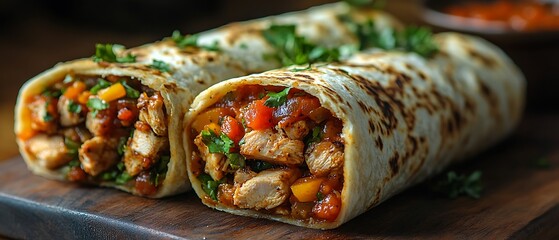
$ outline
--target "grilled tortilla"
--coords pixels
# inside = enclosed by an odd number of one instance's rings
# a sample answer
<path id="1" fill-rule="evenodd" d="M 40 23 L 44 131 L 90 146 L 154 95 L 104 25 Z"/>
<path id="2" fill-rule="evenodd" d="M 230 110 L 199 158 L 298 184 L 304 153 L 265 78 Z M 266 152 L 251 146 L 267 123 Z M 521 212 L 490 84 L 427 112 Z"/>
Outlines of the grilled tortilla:
<path id="1" fill-rule="evenodd" d="M 344 4 L 331 4 L 302 11 L 241 23 L 235 23 L 213 30 L 199 34 L 195 45 L 180 48 L 172 38 L 127 50 L 116 50 L 116 56 L 123 57 L 131 55 L 136 57 L 135 63 L 123 63 L 95 62 L 89 58 L 59 64 L 30 80 L 20 90 L 16 107 L 15 130 L 20 151 L 29 167 L 34 173 L 50 178 L 95 184 L 112 187 L 147 197 L 162 197 L 186 191 L 190 188 L 186 173 L 185 158 L 181 136 L 182 117 L 197 94 L 213 84 L 231 78 L 281 67 L 281 63 L 275 59 L 267 57 L 277 51 L 262 35 L 261 31 L 273 24 L 292 24 L 296 26 L 298 33 L 310 41 L 325 47 L 333 47 L 357 43 L 357 38 L 341 18 L 347 16 L 356 21 L 374 20 L 378 28 L 399 25 L 390 16 L 376 11 L 353 9 Z M 160 67 L 153 67 L 157 62 Z"/>
<path id="2" fill-rule="evenodd" d="M 235 214 L 270 219 L 310 228 L 327 229 L 335 228 L 409 187 L 439 172 L 449 165 L 488 148 L 511 133 L 521 118 L 525 100 L 525 79 L 513 62 L 497 47 L 479 38 L 453 33 L 443 33 L 433 36 L 440 52 L 427 59 L 413 53 L 372 51 L 359 54 L 345 61 L 302 70 L 298 67 L 271 71 L 221 82 L 209 88 L 196 97 L 191 110 L 185 117 L 185 146 L 188 172 L 193 188 L 204 204 L 213 208 Z"/>

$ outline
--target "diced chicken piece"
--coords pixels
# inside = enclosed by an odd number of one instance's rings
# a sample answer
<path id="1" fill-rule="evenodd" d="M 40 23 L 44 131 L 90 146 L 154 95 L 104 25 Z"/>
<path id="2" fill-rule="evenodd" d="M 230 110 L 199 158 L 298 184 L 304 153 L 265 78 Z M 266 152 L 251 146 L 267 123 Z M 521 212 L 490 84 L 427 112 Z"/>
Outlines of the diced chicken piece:
<path id="1" fill-rule="evenodd" d="M 101 137 L 95 137 L 91 139 L 84 142 L 79 150 L 79 157 L 83 170 L 87 173 L 92 176 L 96 176 L 101 173 L 109 169 L 116 164 L 119 160 L 119 156 L 117 150 L 118 142 L 114 139 L 109 139 Z"/>
<path id="2" fill-rule="evenodd" d="M 136 129 L 133 134 L 131 140 L 129 140 L 124 156 L 124 163 L 127 171 L 132 177 L 138 174 L 142 171 L 151 167 L 155 162 L 160 152 L 169 149 L 169 145 L 168 138 L 156 136 L 151 130 Z"/>
<path id="3" fill-rule="evenodd" d="M 39 134 L 26 141 L 26 145 L 29 151 L 37 158 L 39 165 L 46 168 L 51 169 L 55 169 L 60 167 L 66 164 L 72 160 L 72 156 L 69 155 L 62 136 L 49 136 L 45 134 Z"/>
<path id="4" fill-rule="evenodd" d="M 283 169 L 273 169 L 271 170 L 266 170 L 259 173 L 254 177 L 248 180 L 235 190 L 235 193 L 233 197 L 235 205 L 241 208 L 249 208 L 257 210 L 262 209 L 271 209 L 276 207 L 287 201 L 290 195 L 290 184 L 295 181 L 299 174 L 297 169 L 291 169 L 287 170 Z"/>
<path id="5" fill-rule="evenodd" d="M 145 122 L 151 126 L 156 135 L 161 136 L 167 136 L 167 123 L 165 114 L 163 97 L 159 93 L 155 93 L 152 97 L 148 97 L 146 93 L 142 93 L 139 98 L 137 107 L 140 109 L 139 118 L 140 120 Z"/>
<path id="6" fill-rule="evenodd" d="M 116 116 L 116 113 L 114 113 L 114 109 L 108 109 L 99 111 L 95 115 L 92 111 L 88 113 L 86 119 L 86 126 L 89 131 L 95 136 L 105 136 L 110 134 L 115 129 L 114 124 Z"/>
<path id="7" fill-rule="evenodd" d="M 244 137 L 245 143 L 240 146 L 240 153 L 246 157 L 246 158 L 263 160 L 271 163 L 280 164 L 287 164 L 294 165 L 301 164 L 304 160 L 303 156 L 304 150 L 304 143 L 299 140 L 294 140 L 284 137 L 279 133 L 275 133 L 270 129 L 263 131 L 257 131 L 255 130 L 248 133 Z"/>
<path id="8" fill-rule="evenodd" d="M 220 180 L 225 176 L 227 168 L 227 161 L 225 155 L 218 153 L 210 153 L 208 148 L 203 142 L 201 133 L 195 138 L 194 142 L 198 149 L 203 160 L 206 162 L 204 171 L 209 174 L 214 180 Z"/>
<path id="9" fill-rule="evenodd" d="M 84 121 L 84 119 L 81 115 L 80 112 L 75 113 L 75 112 L 70 111 L 70 108 L 72 101 L 64 96 L 61 96 L 58 101 L 58 111 L 60 115 L 60 124 L 63 126 L 71 126 L 76 125 Z M 76 103 L 74 104 L 78 104 L 80 103 Z"/>
<path id="10" fill-rule="evenodd" d="M 344 158 L 344 152 L 343 147 L 337 145 L 332 142 L 328 141 L 325 141 L 313 144 L 307 149 L 305 154 L 306 162 L 308 166 L 310 171 L 313 175 L 320 176 L 324 176 L 328 175 L 331 171 L 339 169 L 343 166 Z"/>
<path id="11" fill-rule="evenodd" d="M 81 126 L 73 127 L 61 129 L 61 131 L 60 131 L 64 137 L 66 137 L 76 142 L 84 142 L 92 138 L 91 134 L 85 127 Z"/>
<path id="12" fill-rule="evenodd" d="M 35 96 L 33 101 L 27 106 L 31 112 L 31 128 L 34 130 L 45 132 L 49 134 L 56 133 L 58 125 L 58 113 L 56 109 L 57 104 L 57 100 L 49 97 L 41 96 Z"/>
<path id="13" fill-rule="evenodd" d="M 300 120 L 300 121 L 295 122 L 286 126 L 282 128 L 278 126 L 278 131 L 280 130 L 287 135 L 288 138 L 295 140 L 301 140 L 309 133 L 310 129 L 309 123 L 308 122 L 304 120 Z"/>
<path id="14" fill-rule="evenodd" d="M 247 167 L 245 167 L 237 170 L 234 175 L 234 184 L 239 186 L 257 175 L 257 173 L 252 171 Z"/>

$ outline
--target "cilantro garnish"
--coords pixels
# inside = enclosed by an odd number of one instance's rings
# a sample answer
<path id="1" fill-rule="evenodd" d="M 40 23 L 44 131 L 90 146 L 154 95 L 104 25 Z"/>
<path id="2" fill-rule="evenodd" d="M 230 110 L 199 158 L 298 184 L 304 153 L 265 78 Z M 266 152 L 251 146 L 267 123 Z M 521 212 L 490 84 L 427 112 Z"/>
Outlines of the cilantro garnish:
<path id="1" fill-rule="evenodd" d="M 273 166 L 272 164 L 264 161 L 256 160 L 255 160 L 248 161 L 248 162 L 252 170 L 258 172 L 268 169 L 272 168 Z"/>
<path id="2" fill-rule="evenodd" d="M 171 39 L 176 43 L 177 47 L 181 48 L 192 47 L 196 47 L 204 49 L 210 51 L 218 51 L 220 50 L 219 45 L 217 41 L 212 45 L 208 46 L 198 44 L 199 35 L 195 34 L 189 35 L 181 35 L 180 31 L 176 30 L 172 33 Z"/>
<path id="3" fill-rule="evenodd" d="M 230 162 L 229 162 L 232 169 L 239 169 L 244 167 L 245 165 L 245 157 L 238 153 L 228 153 L 226 155 Z"/>
<path id="4" fill-rule="evenodd" d="M 466 195 L 476 199 L 480 198 L 483 189 L 483 185 L 481 180 L 482 172 L 478 170 L 479 171 L 475 171 L 469 175 L 459 175 L 453 171 L 448 172 L 445 179 L 443 179 L 434 186 L 434 190 L 441 193 L 446 194 L 450 198 L 455 198 L 461 195 Z"/>
<path id="5" fill-rule="evenodd" d="M 289 92 L 291 88 L 289 87 L 290 88 L 286 88 L 278 93 L 270 92 L 266 95 L 269 97 L 265 102 L 264 105 L 268 106 L 269 107 L 276 107 L 280 106 L 286 102 L 288 93 Z"/>
<path id="6" fill-rule="evenodd" d="M 133 55 L 129 53 L 125 56 L 124 57 L 118 56 L 116 55 L 115 50 L 119 50 L 124 49 L 124 46 L 116 44 L 96 44 L 96 49 L 95 54 L 93 57 L 93 61 L 96 62 L 100 62 L 105 61 L 105 62 L 128 63 L 132 63 L 136 62 L 136 56 Z"/>
<path id="7" fill-rule="evenodd" d="M 122 173 L 116 176 L 115 183 L 119 185 L 121 185 L 125 184 L 129 181 L 133 179 L 133 176 L 129 175 L 126 171 L 123 171 Z"/>
<path id="8" fill-rule="evenodd" d="M 273 56 L 285 66 L 308 64 L 318 62 L 330 62 L 339 60 L 340 56 L 340 52 L 338 48 L 327 48 L 315 45 L 303 37 L 296 34 L 296 29 L 295 25 L 273 25 L 266 29 L 262 33 L 265 38 L 276 50 L 276 52 Z"/>
<path id="9" fill-rule="evenodd" d="M 93 86 L 90 90 L 90 93 L 93 94 L 98 94 L 96 93 L 100 90 L 111 86 L 111 83 L 101 78 L 98 78 L 98 80 L 97 84 Z"/>
<path id="10" fill-rule="evenodd" d="M 225 177 L 218 181 L 214 180 L 213 179 L 210 175 L 203 173 L 198 176 L 198 178 L 201 183 L 201 185 L 203 189 L 213 200 L 217 201 L 217 195 L 218 187 L 221 183 L 225 183 L 226 182 L 226 178 Z"/>
<path id="11" fill-rule="evenodd" d="M 234 146 L 234 141 L 229 138 L 226 134 L 222 133 L 218 137 L 217 135 L 214 131 L 210 129 L 211 130 L 204 130 L 201 132 L 203 141 L 206 146 L 207 146 L 210 153 L 229 153 L 231 148 Z"/>
<path id="12" fill-rule="evenodd" d="M 43 121 L 45 122 L 49 122 L 53 120 L 55 118 L 49 113 L 48 108 L 50 103 L 49 102 L 48 100 L 45 104 L 44 109 L 45 107 L 45 115 L 43 117 Z"/>
<path id="13" fill-rule="evenodd" d="M 80 143 L 74 141 L 67 137 L 64 138 L 64 143 L 67 149 L 67 153 L 70 155 L 77 155 L 80 147 L 81 146 Z"/>
<path id="14" fill-rule="evenodd" d="M 121 156 L 125 153 L 126 147 L 127 141 L 128 143 L 128 138 L 126 137 L 121 137 L 119 140 L 118 146 L 117 147 L 117 151 L 118 155 L 122 155 Z"/>
<path id="15" fill-rule="evenodd" d="M 385 0 L 343 0 L 347 3 L 352 6 L 359 7 L 367 7 L 378 8 L 382 8 L 385 6 L 386 2 Z"/>
<path id="16" fill-rule="evenodd" d="M 317 192 L 316 196 L 318 201 L 322 201 L 324 198 L 324 197 L 323 193 L 319 191 L 320 192 Z"/>
<path id="17" fill-rule="evenodd" d="M 98 98 L 90 98 L 86 104 L 88 108 L 93 109 L 93 115 L 95 116 L 99 110 L 103 110 L 108 108 L 109 106 L 109 104 L 102 100 Z"/>
<path id="18" fill-rule="evenodd" d="M 159 186 L 161 183 L 162 179 L 164 179 L 166 175 L 168 168 L 168 164 L 170 160 L 170 156 L 161 156 L 158 162 L 156 167 L 152 168 L 152 173 L 151 171 L 154 186 Z"/>
<path id="19" fill-rule="evenodd" d="M 139 98 L 140 94 L 140 92 L 129 85 L 128 84 L 125 80 L 122 80 L 121 83 L 124 87 L 126 92 L 126 96 L 129 98 Z"/>
<path id="20" fill-rule="evenodd" d="M 311 143 L 318 142 L 320 142 L 322 138 L 322 128 L 319 126 L 315 126 L 312 130 L 312 132 L 308 134 L 306 138 L 305 139 L 305 143 L 307 146 Z"/>
<path id="21" fill-rule="evenodd" d="M 44 91 L 40 94 L 46 97 L 50 97 L 57 98 L 61 96 L 62 95 L 62 91 L 60 90 L 55 90 L 57 89 L 52 90 L 48 90 L 48 89 Z"/>
<path id="22" fill-rule="evenodd" d="M 156 69 L 162 72 L 169 72 L 170 70 L 170 65 L 163 61 L 158 60 L 154 59 L 153 62 L 149 67 Z"/>
<path id="23" fill-rule="evenodd" d="M 68 111 L 70 112 L 79 114 L 80 113 L 82 109 L 81 105 L 77 103 L 72 100 L 69 100 L 67 108 Z"/>

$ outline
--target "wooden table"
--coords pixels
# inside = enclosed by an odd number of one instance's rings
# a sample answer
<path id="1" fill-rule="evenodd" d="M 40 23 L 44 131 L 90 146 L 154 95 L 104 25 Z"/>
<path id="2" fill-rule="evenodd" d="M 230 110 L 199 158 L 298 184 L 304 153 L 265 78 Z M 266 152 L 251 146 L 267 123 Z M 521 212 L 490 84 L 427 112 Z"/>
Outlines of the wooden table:
<path id="1" fill-rule="evenodd" d="M 48 180 L 33 175 L 27 170 L 21 158 L 17 157 L 0 163 L 0 233 L 11 237 L 35 239 L 47 236 L 54 239 L 103 238 L 110 236 L 116 238 L 169 238 L 182 237 L 196 239 L 204 238 L 267 239 L 315 238 L 322 239 L 372 238 L 386 239 L 409 238 L 523 239 L 558 239 L 559 233 L 556 223 L 559 219 L 559 138 L 559 115 L 534 115 L 526 118 L 517 132 L 501 144 L 466 163 L 454 168 L 467 172 L 477 169 L 482 170 L 485 190 L 481 199 L 476 200 L 464 197 L 452 200 L 432 194 L 427 183 L 408 190 L 335 230 L 324 231 L 307 229 L 266 220 L 235 216 L 210 209 L 202 205 L 193 193 L 182 195 L 161 200 L 154 200 L 131 196 L 118 190 L 88 187 Z M 552 167 L 544 169 L 535 166 L 536 162 L 543 157 L 547 158 Z"/>

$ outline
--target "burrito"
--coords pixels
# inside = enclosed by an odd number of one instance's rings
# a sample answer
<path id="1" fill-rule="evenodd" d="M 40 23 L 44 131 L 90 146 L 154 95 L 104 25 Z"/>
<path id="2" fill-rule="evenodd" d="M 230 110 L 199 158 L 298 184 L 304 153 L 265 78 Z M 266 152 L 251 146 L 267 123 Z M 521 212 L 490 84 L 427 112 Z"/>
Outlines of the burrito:
<path id="1" fill-rule="evenodd" d="M 377 11 L 352 8 L 344 4 L 337 3 L 313 8 L 308 10 L 240 23 L 235 23 L 199 34 L 184 36 L 177 32 L 171 37 L 158 42 L 127 50 L 120 46 L 109 44 L 97 44 L 94 58 L 62 63 L 28 81 L 20 90 L 15 111 L 15 132 L 20 150 L 30 170 L 39 175 L 55 179 L 113 187 L 138 195 L 156 198 L 184 192 L 190 188 L 186 172 L 186 165 L 182 136 L 183 117 L 195 96 L 208 87 L 222 80 L 281 67 L 287 58 L 278 58 L 278 53 L 290 53 L 274 45 L 272 36 L 264 35 L 272 30 L 291 30 L 293 39 L 326 52 L 330 49 L 358 42 L 358 37 L 351 30 L 351 21 L 374 21 L 377 28 L 398 26 L 397 22 L 388 15 Z"/>
<path id="2" fill-rule="evenodd" d="M 357 54 L 342 62 L 318 65 L 309 68 L 291 67 L 233 79 L 216 84 L 203 92 L 195 98 L 190 112 L 185 115 L 185 152 L 189 154 L 187 166 L 189 178 L 195 191 L 205 205 L 223 211 L 239 215 L 270 219 L 309 228 L 330 229 L 337 227 L 405 189 L 439 172 L 449 165 L 488 148 L 509 134 L 520 121 L 525 101 L 525 79 L 513 62 L 497 47 L 479 38 L 453 33 L 443 33 L 432 36 L 440 51 L 429 58 L 406 52 L 370 50 Z"/>

